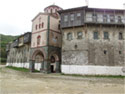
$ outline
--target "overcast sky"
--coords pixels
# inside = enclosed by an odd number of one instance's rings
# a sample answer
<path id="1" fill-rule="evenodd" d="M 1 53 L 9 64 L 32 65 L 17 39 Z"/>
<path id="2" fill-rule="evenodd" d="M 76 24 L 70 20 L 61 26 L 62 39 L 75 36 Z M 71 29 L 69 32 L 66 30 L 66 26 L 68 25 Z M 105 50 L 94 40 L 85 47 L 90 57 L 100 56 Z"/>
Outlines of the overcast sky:
<path id="1" fill-rule="evenodd" d="M 0 34 L 13 35 L 19 35 L 25 33 L 23 32 L 31 31 L 32 24 L 31 20 L 40 12 L 43 12 L 44 8 L 50 5 L 54 4 L 59 6 L 63 8 L 64 9 L 70 8 L 83 6 L 86 5 L 85 2 L 85 0 L 1 0 L 0 3 Z M 125 3 L 125 0 L 89 0 L 89 7 L 102 8 L 108 8 L 123 9 L 123 3 Z"/>

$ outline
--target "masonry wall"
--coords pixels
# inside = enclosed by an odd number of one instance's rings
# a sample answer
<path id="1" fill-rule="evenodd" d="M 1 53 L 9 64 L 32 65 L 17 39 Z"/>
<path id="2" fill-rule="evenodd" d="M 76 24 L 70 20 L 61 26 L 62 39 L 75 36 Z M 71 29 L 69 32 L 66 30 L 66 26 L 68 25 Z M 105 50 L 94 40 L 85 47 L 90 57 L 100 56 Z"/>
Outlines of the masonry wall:
<path id="1" fill-rule="evenodd" d="M 30 55 L 29 57 L 30 53 L 30 45 L 27 45 L 27 44 L 23 46 L 18 48 L 11 48 L 8 54 L 7 59 L 7 64 L 5 65 L 9 66 L 22 67 L 29 68 L 29 61 Z"/>
<path id="2" fill-rule="evenodd" d="M 97 72 L 93 73 L 92 74 L 100 74 L 98 68 L 96 68 L 96 66 L 100 66 L 101 70 L 106 70 L 105 68 L 108 67 L 109 71 L 105 72 L 102 72 L 102 74 L 108 74 L 108 72 L 111 72 L 114 76 L 112 69 L 109 67 L 119 67 L 121 72 L 118 73 L 122 73 L 122 70 L 125 63 L 124 60 L 124 54 L 125 48 L 124 50 L 125 43 L 124 45 L 125 39 L 124 41 L 125 35 L 125 31 L 123 27 L 111 26 L 97 26 L 89 25 L 87 26 L 74 28 L 64 29 L 62 30 L 63 34 L 62 51 L 62 72 L 67 73 L 66 70 L 68 71 L 69 70 L 71 74 L 73 70 L 76 71 L 74 70 L 78 71 L 80 68 L 76 68 L 76 67 L 81 66 L 81 68 L 81 69 L 85 69 L 85 65 L 89 71 L 90 73 L 86 72 L 86 73 L 91 74 L 91 72 L 94 71 L 90 69 L 93 69 L 87 66 L 93 66 L 95 71 Z M 94 31 L 98 31 L 99 35 L 99 39 L 93 39 L 93 33 Z M 77 39 L 77 32 L 79 32 L 79 31 L 83 32 L 83 36 L 82 39 Z M 109 34 L 109 39 L 104 39 L 104 31 L 107 31 Z M 70 31 L 72 34 L 72 40 L 67 40 L 67 35 Z M 119 32 L 122 32 L 123 34 L 123 39 L 121 40 L 119 40 Z M 83 73 L 79 72 L 76 72 L 78 74 L 84 74 L 84 71 Z M 76 66 L 74 67 L 70 68 L 72 67 L 70 66 Z M 105 53 L 104 51 L 106 51 L 106 55 Z M 115 74 L 118 75 L 117 73 Z M 102 68 L 103 66 L 104 68 Z M 117 71 L 117 69 L 115 70 Z"/>

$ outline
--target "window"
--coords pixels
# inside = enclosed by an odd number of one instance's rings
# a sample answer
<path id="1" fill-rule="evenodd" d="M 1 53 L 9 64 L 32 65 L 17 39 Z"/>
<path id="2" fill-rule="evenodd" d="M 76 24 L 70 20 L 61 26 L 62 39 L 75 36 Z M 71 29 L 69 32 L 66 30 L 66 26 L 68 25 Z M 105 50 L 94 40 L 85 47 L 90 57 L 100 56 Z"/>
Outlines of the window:
<path id="1" fill-rule="evenodd" d="M 118 16 L 118 23 L 121 23 L 122 21 L 121 16 Z"/>
<path id="2" fill-rule="evenodd" d="M 72 33 L 68 33 L 67 36 L 67 40 L 72 40 Z"/>
<path id="3" fill-rule="evenodd" d="M 82 32 L 78 32 L 77 34 L 77 38 L 80 39 L 82 39 L 83 33 Z"/>
<path id="4" fill-rule="evenodd" d="M 77 13 L 77 20 L 80 20 L 81 16 L 81 13 Z"/>
<path id="5" fill-rule="evenodd" d="M 119 32 L 119 40 L 122 40 L 123 38 L 123 33 L 121 32 Z"/>
<path id="6" fill-rule="evenodd" d="M 37 38 L 37 45 L 40 45 L 41 38 L 40 34 Z"/>
<path id="7" fill-rule="evenodd" d="M 94 32 L 93 34 L 93 38 L 96 39 L 98 39 L 98 32 Z"/>
<path id="8" fill-rule="evenodd" d="M 103 15 L 103 22 L 107 22 L 107 15 Z"/>
<path id="9" fill-rule="evenodd" d="M 52 14 L 52 10 L 51 8 L 51 12 Z"/>
<path id="10" fill-rule="evenodd" d="M 120 52 L 119 50 L 119 54 L 122 54 L 121 50 Z"/>
<path id="11" fill-rule="evenodd" d="M 115 18 L 114 15 L 110 15 L 110 22 L 115 22 Z"/>
<path id="12" fill-rule="evenodd" d="M 92 18 L 93 22 L 97 22 L 97 14 L 93 13 L 92 16 Z"/>
<path id="13" fill-rule="evenodd" d="M 44 27 L 44 23 L 42 21 L 42 29 Z"/>
<path id="14" fill-rule="evenodd" d="M 73 21 L 74 21 L 74 14 L 71 14 L 70 16 L 70 20 Z"/>
<path id="15" fill-rule="evenodd" d="M 107 51 L 105 49 L 104 52 L 105 56 L 107 53 Z"/>
<path id="16" fill-rule="evenodd" d="M 35 27 L 37 31 L 37 24 Z"/>
<path id="17" fill-rule="evenodd" d="M 67 22 L 68 20 L 68 16 L 66 14 L 64 17 L 64 22 Z"/>
<path id="18" fill-rule="evenodd" d="M 41 28 L 41 24 L 39 24 L 39 30 Z"/>
<path id="19" fill-rule="evenodd" d="M 104 39 L 109 39 L 109 35 L 108 32 L 104 32 Z"/>

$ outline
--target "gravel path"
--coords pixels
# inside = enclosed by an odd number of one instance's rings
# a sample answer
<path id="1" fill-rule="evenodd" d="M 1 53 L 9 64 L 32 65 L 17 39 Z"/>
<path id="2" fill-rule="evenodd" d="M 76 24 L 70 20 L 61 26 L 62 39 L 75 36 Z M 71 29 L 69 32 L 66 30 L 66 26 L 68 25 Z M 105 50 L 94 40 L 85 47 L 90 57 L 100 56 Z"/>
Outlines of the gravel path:
<path id="1" fill-rule="evenodd" d="M 124 79 L 118 78 L 105 78 L 83 77 L 76 77 L 66 76 L 62 76 L 59 74 L 51 74 L 33 73 L 29 73 L 21 72 L 6 68 L 5 67 L 0 65 L 0 94 L 125 94 L 125 90 L 124 92 L 125 87 L 124 83 Z"/>

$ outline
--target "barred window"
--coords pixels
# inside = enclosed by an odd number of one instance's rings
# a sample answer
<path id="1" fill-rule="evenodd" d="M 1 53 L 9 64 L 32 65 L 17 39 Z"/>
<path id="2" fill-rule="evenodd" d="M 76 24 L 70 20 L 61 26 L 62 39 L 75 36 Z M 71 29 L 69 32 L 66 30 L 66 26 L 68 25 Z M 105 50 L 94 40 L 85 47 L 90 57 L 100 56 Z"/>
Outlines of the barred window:
<path id="1" fill-rule="evenodd" d="M 104 39 L 109 39 L 109 33 L 108 32 L 104 32 Z"/>
<path id="2" fill-rule="evenodd" d="M 72 40 L 72 33 L 68 33 L 67 36 L 67 40 Z"/>
<path id="3" fill-rule="evenodd" d="M 96 31 L 94 31 L 93 36 L 94 39 L 98 39 L 98 32 Z"/>
<path id="4" fill-rule="evenodd" d="M 80 39 L 82 39 L 83 33 L 82 32 L 78 32 L 77 34 L 77 38 Z"/>

